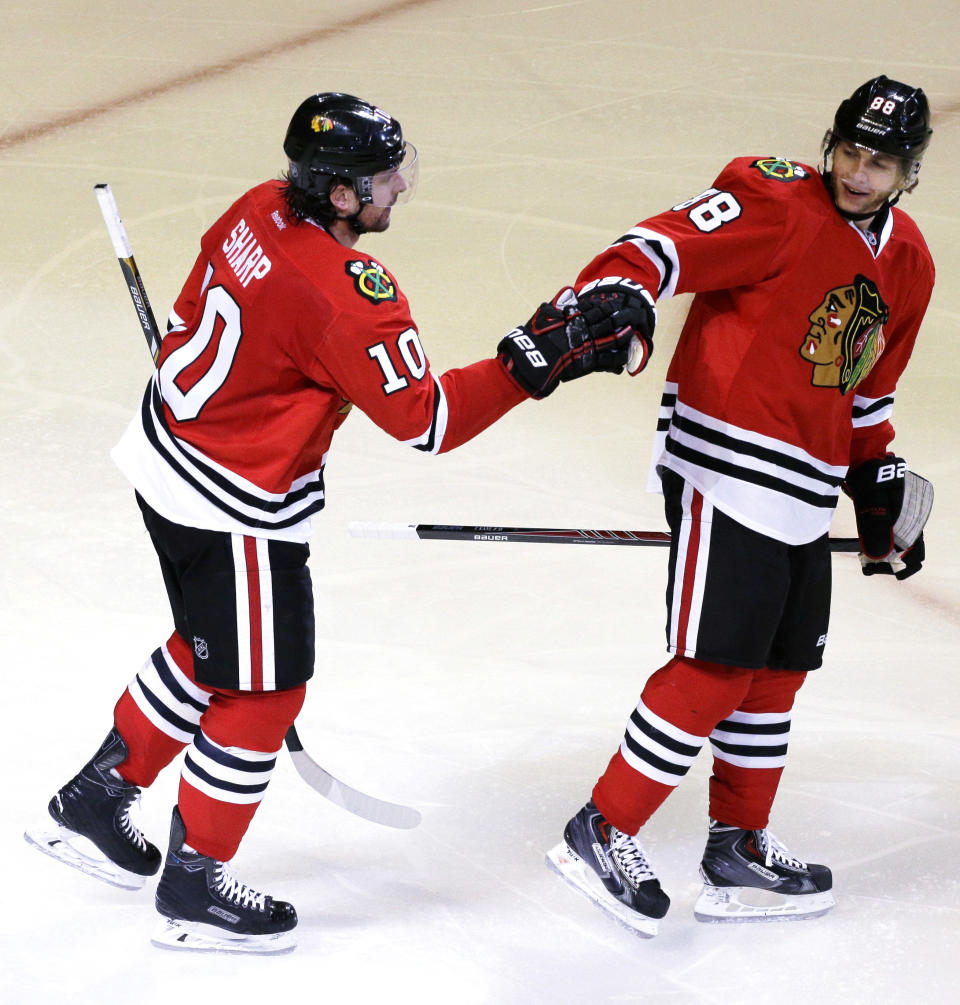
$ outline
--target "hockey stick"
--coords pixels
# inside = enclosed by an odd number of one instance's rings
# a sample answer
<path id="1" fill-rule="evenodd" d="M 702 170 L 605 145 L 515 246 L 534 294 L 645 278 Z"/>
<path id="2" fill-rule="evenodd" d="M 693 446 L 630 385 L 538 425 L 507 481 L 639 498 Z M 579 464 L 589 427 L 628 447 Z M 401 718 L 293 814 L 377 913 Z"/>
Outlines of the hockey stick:
<path id="1" fill-rule="evenodd" d="M 356 815 L 383 825 L 404 829 L 416 827 L 422 817 L 416 809 L 380 800 L 355 790 L 328 773 L 308 755 L 299 739 L 295 726 L 291 725 L 285 737 L 285 743 L 298 773 L 313 789 L 337 805 Z M 161 336 L 114 197 L 108 183 L 95 184 L 95 193 L 108 231 L 155 366 L 159 358 Z"/>
<path id="2" fill-rule="evenodd" d="M 668 547 L 672 541 L 668 532 L 597 529 L 570 529 L 387 523 L 367 522 L 350 522 L 349 531 L 352 536 L 370 538 L 506 542 L 511 543 L 545 543 Z M 859 540 L 855 538 L 829 538 L 829 547 L 832 552 L 860 552 Z"/>
<path id="3" fill-rule="evenodd" d="M 102 214 L 136 311 L 142 327 L 144 336 L 155 365 L 159 356 L 161 336 L 141 277 L 134 258 L 132 249 L 120 216 L 117 205 L 109 185 L 104 183 L 95 184 L 95 192 Z"/>

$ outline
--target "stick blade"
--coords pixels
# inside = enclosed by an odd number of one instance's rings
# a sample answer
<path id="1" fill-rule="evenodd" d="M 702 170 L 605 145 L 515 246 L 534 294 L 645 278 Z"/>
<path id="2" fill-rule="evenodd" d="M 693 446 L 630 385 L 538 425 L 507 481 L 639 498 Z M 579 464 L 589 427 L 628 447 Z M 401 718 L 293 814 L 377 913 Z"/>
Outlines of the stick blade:
<path id="1" fill-rule="evenodd" d="M 338 780 L 313 760 L 304 749 L 293 726 L 286 736 L 286 743 L 296 771 L 309 786 L 336 805 L 355 815 L 381 825 L 401 829 L 413 829 L 423 820 L 420 812 L 414 808 L 379 799 L 361 792 Z"/>

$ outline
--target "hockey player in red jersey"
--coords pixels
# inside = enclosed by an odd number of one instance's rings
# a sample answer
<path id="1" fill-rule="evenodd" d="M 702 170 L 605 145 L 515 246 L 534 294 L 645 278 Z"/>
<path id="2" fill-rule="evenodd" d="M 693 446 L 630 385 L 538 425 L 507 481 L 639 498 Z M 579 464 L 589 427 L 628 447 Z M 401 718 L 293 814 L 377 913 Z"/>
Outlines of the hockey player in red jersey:
<path id="1" fill-rule="evenodd" d="M 880 75 L 841 103 L 824 140 L 820 170 L 778 157 L 748 157 L 731 161 L 708 190 L 632 228 L 584 268 L 577 285 L 609 273 L 632 278 L 658 298 L 686 292 L 695 294 L 666 378 L 653 467 L 672 535 L 667 592 L 668 663 L 649 678 L 620 745 L 584 808 L 568 822 L 562 842 L 547 854 L 548 865 L 609 913 L 644 936 L 654 935 L 670 904 L 636 835 L 682 779 L 707 740 L 713 750 L 708 839 L 700 867 L 704 884 L 694 915 L 704 922 L 814 918 L 834 906 L 830 869 L 795 858 L 766 828 L 785 760 L 794 698 L 807 673 L 820 666 L 827 635 L 831 575 L 827 532 L 841 489 L 853 499 L 865 572 L 909 577 L 925 558 L 922 532 L 933 490 L 887 450 L 894 434 L 891 418 L 897 384 L 909 358 L 935 282 L 932 259 L 915 223 L 893 204 L 914 187 L 931 131 L 924 92 Z"/>
<path id="2" fill-rule="evenodd" d="M 546 397 L 560 383 L 594 371 L 621 372 L 630 355 L 646 356 L 653 324 L 652 303 L 629 282 L 608 281 L 576 294 L 567 288 L 499 342 L 496 356 L 440 375 L 433 374 L 406 299 L 388 268 L 355 247 L 360 235 L 387 230 L 394 207 L 409 198 L 416 183 L 417 155 L 394 118 L 367 102 L 341 93 L 321 93 L 304 100 L 293 116 L 283 145 L 290 166 L 283 182 L 266 182 L 245 193 L 203 236 L 199 256 L 171 313 L 155 375 L 113 457 L 131 482 L 162 568 L 175 631 L 150 657 L 116 704 L 113 727 L 97 754 L 49 802 L 55 827 L 26 833 L 41 850 L 119 886 L 135 888 L 160 869 L 162 856 L 130 820 L 130 805 L 172 759 L 186 748 L 167 854 L 155 899 L 163 920 L 154 941 L 167 947 L 274 953 L 291 947 L 297 915 L 291 905 L 257 892 L 235 878 L 228 867 L 268 785 L 282 741 L 300 708 L 315 664 L 313 596 L 307 563 L 311 518 L 324 505 L 324 466 L 334 433 L 355 406 L 398 441 L 435 454 L 463 445 L 523 400 Z"/>

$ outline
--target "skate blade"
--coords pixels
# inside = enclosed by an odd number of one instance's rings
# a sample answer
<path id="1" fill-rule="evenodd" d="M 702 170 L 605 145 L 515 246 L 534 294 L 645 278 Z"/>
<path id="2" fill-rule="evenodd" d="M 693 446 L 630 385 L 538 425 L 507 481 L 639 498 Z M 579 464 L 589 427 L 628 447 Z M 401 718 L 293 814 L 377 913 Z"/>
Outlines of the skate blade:
<path id="1" fill-rule="evenodd" d="M 564 840 L 552 849 L 545 856 L 546 865 L 570 886 L 585 896 L 606 914 L 638 936 L 644 938 L 654 938 L 658 933 L 658 921 L 644 916 L 633 910 L 608 893 L 599 880 Z"/>
<path id="2" fill-rule="evenodd" d="M 226 932 L 214 926 L 163 917 L 151 937 L 151 943 L 158 948 L 183 951 L 232 954 L 272 955 L 292 952 L 296 947 L 296 941 L 291 931 L 267 935 L 243 935 Z"/>
<path id="3" fill-rule="evenodd" d="M 53 825 L 28 829 L 24 833 L 25 840 L 43 853 L 114 887 L 126 890 L 140 890 L 144 885 L 146 877 L 122 869 L 107 858 L 85 837 L 60 825 Z"/>
<path id="4" fill-rule="evenodd" d="M 828 913 L 836 904 L 831 891 L 799 895 L 788 895 L 747 887 L 716 887 L 706 884 L 694 907 L 694 914 L 697 921 L 708 923 L 735 923 L 812 920 Z"/>

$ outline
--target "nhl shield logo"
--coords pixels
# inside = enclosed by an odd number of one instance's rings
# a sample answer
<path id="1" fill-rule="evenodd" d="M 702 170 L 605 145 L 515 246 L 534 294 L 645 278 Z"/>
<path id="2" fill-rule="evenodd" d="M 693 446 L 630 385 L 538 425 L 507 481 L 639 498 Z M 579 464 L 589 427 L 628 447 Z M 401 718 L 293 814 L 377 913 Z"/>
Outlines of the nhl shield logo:
<path id="1" fill-rule="evenodd" d="M 199 659 L 206 660 L 209 656 L 209 652 L 207 643 L 205 639 L 195 636 L 193 638 L 193 647 L 195 656 Z"/>

